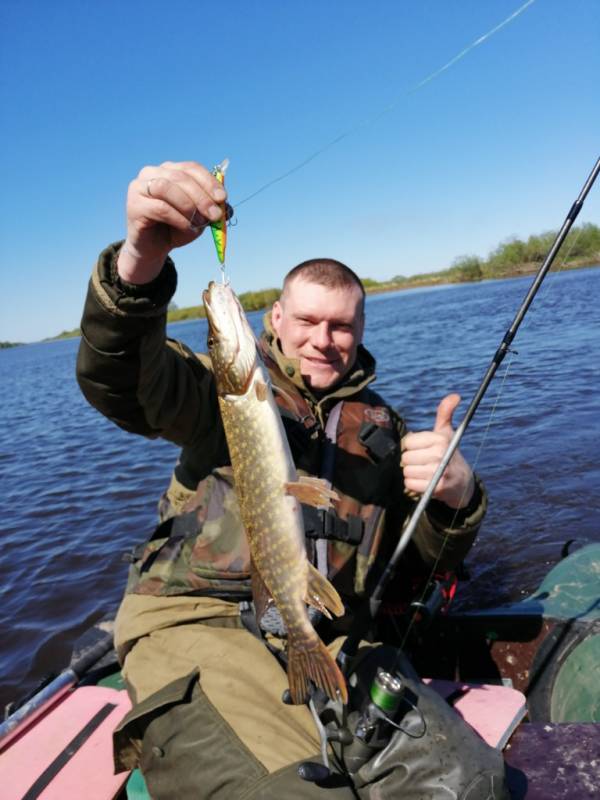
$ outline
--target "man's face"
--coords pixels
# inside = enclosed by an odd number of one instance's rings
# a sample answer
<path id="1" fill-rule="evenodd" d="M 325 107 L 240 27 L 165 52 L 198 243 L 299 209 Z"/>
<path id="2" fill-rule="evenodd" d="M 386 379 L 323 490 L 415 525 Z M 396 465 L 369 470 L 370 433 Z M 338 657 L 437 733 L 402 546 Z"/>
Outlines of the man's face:
<path id="1" fill-rule="evenodd" d="M 280 300 L 274 304 L 272 314 L 272 325 L 280 341 L 284 355 L 300 360 L 301 373 L 308 386 L 317 390 L 325 390 L 337 383 L 352 367 L 356 358 L 357 348 L 362 339 L 364 324 L 361 293 L 358 287 L 332 289 L 297 277 L 290 282 Z"/>

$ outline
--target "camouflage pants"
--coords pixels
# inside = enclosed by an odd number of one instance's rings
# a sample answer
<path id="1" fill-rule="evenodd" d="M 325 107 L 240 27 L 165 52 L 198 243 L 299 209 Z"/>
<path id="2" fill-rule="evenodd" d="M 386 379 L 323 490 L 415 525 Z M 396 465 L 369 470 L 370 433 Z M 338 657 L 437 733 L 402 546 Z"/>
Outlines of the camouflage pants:
<path id="1" fill-rule="evenodd" d="M 413 774 L 403 763 L 413 757 L 404 747 L 395 771 L 381 759 L 366 769 L 363 789 L 354 788 L 339 774 L 323 787 L 301 780 L 297 771 L 300 761 L 320 761 L 320 743 L 312 716 L 305 706 L 287 706 L 280 701 L 288 679 L 278 662 L 260 641 L 239 626 L 237 605 L 207 598 L 127 595 L 121 607 L 116 624 L 116 641 L 123 664 L 123 673 L 135 706 L 114 733 L 116 763 L 122 770 L 140 765 L 151 796 L 157 800 L 277 800 L 282 798 L 348 800 L 359 797 L 380 800 L 402 796 L 412 800 L 422 796 L 428 800 L 492 800 L 505 797 L 500 788 L 502 770 L 492 758 L 496 772 L 486 783 L 497 780 L 498 792 L 477 782 L 487 769 L 473 765 L 474 782 L 468 775 L 466 791 L 456 792 L 444 785 L 444 768 L 425 766 L 430 760 L 431 742 L 421 741 L 417 769 L 428 774 L 420 782 L 426 793 L 406 792 L 407 774 L 413 784 Z M 462 738 L 448 760 L 448 772 L 456 771 L 456 761 L 473 755 L 476 762 L 483 743 L 477 741 L 468 753 L 463 752 L 478 738 L 463 722 Z M 454 713 L 448 706 L 439 714 L 429 699 L 432 737 L 455 725 Z M 390 772 L 397 773 L 400 783 L 390 782 Z M 433 719 L 436 715 L 441 720 L 438 729 Z"/>

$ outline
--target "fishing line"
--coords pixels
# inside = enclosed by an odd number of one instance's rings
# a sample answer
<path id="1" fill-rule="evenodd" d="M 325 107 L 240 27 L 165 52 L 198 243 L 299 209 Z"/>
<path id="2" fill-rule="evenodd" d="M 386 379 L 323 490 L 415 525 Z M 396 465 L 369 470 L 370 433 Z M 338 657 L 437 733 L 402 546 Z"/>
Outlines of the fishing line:
<path id="1" fill-rule="evenodd" d="M 494 419 L 496 415 L 497 407 L 504 392 L 505 385 L 514 357 L 518 353 L 510 348 L 508 358 L 502 379 L 485 427 L 481 441 L 478 447 L 473 461 L 472 470 L 476 471 Z M 439 562 L 443 555 L 450 534 L 446 533 L 439 553 L 432 567 L 421 593 L 416 602 L 422 604 L 426 596 L 428 588 L 437 570 Z M 570 237 L 569 246 L 558 267 L 553 273 L 558 274 L 562 272 L 565 267 L 574 248 L 582 233 L 583 229 L 579 227 L 572 230 L 574 235 Z M 400 642 L 399 649 L 403 649 L 418 617 L 419 609 L 415 608 Z M 548 282 L 539 293 L 537 307 L 540 308 L 552 287 Z M 393 615 L 391 617 L 392 623 L 398 634 L 401 632 Z M 449 527 L 454 528 L 459 511 L 458 508 Z M 535 318 L 531 316 L 530 323 Z"/>
<path id="2" fill-rule="evenodd" d="M 501 382 L 490 412 L 481 441 L 478 447 L 473 461 L 472 470 L 475 473 L 491 428 L 492 422 L 496 414 L 497 407 L 503 393 L 505 385 L 516 351 L 511 350 L 504 371 Z M 439 552 L 433 564 L 420 596 L 415 602 L 422 604 L 427 594 L 428 589 L 437 571 L 438 565 L 444 553 L 450 534 L 446 532 Z M 415 608 L 400 642 L 399 651 L 394 663 L 394 668 L 400 657 L 400 651 L 402 651 L 418 617 L 419 609 Z M 454 528 L 460 509 L 456 509 L 455 513 L 448 528 Z M 401 632 L 392 614 L 391 619 L 397 633 Z M 464 500 L 464 494 L 460 502 Z"/>
<path id="3" fill-rule="evenodd" d="M 495 26 L 472 42 L 443 65 L 409 88 L 380 111 L 367 117 L 341 133 L 333 139 L 317 149 L 300 162 L 282 174 L 264 184 L 256 190 L 238 202 L 233 205 L 236 209 L 274 185 L 282 181 L 301 169 L 346 138 L 363 128 L 367 127 L 393 111 L 403 99 L 428 84 L 460 61 L 473 50 L 478 47 L 510 23 L 536 1 L 528 0 L 524 4 Z"/>

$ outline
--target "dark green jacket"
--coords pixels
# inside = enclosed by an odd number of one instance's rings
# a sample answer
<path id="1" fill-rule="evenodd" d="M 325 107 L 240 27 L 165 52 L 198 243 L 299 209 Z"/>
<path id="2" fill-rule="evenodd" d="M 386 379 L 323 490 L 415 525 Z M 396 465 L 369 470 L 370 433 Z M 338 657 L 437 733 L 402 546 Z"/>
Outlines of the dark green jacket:
<path id="1" fill-rule="evenodd" d="M 125 430 L 150 437 L 162 437 L 182 447 L 171 489 L 171 507 L 163 516 L 165 526 L 143 556 L 143 565 L 152 559 L 154 572 L 147 572 L 150 579 L 132 589 L 149 593 L 220 592 L 229 577 L 237 589 L 246 585 L 243 534 L 229 494 L 227 471 L 229 456 L 218 409 L 215 384 L 207 356 L 194 354 L 185 344 L 166 338 L 166 311 L 177 284 L 174 264 L 169 258 L 160 274 L 150 285 L 134 286 L 122 283 L 115 268 L 119 245 L 112 245 L 102 253 L 91 278 L 81 326 L 82 336 L 76 372 L 82 392 L 95 408 Z M 349 508 L 356 507 L 365 519 L 376 505 L 384 510 L 371 537 L 377 542 L 351 560 L 347 543 L 332 544 L 332 562 L 345 566 L 336 582 L 341 593 L 364 592 L 366 574 L 377 558 L 384 563 L 391 553 L 415 500 L 404 491 L 399 456 L 376 471 L 366 454 L 357 449 L 362 461 L 349 456 L 335 488 L 345 496 Z M 403 420 L 367 387 L 375 378 L 375 361 L 361 346 L 354 367 L 344 381 L 325 397 L 315 398 L 303 382 L 297 361 L 283 356 L 266 316 L 262 345 L 273 380 L 303 399 L 321 435 L 331 408 L 342 399 L 349 410 L 354 406 L 388 409 L 397 441 L 406 431 Z M 437 501 L 432 501 L 415 534 L 409 557 L 419 562 L 426 571 L 439 557 L 438 570 L 453 569 L 464 557 L 474 539 L 486 508 L 485 494 L 480 484 L 469 507 L 457 513 Z M 237 529 L 235 541 L 227 545 L 236 558 L 235 575 L 226 574 L 215 550 L 205 547 L 208 526 Z M 173 560 L 173 525 L 167 518 L 182 510 L 196 515 L 198 535 L 190 536 L 190 527 L 183 528 L 177 553 L 180 567 L 176 575 L 165 573 L 167 556 Z M 284 418 L 298 470 L 314 475 L 319 465 L 311 455 L 311 441 L 293 436 L 299 422 Z M 210 504 L 224 504 L 225 512 L 219 518 Z M 381 486 L 385 484 L 387 496 L 381 498 Z M 211 527 L 210 540 L 214 543 L 215 532 Z"/>

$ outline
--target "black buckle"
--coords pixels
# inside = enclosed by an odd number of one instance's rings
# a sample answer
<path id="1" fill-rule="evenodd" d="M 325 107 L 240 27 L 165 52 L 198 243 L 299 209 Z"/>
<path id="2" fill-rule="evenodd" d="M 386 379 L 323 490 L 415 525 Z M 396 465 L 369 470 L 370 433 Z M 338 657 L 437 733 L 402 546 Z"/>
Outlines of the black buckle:
<path id="1" fill-rule="evenodd" d="M 361 426 L 358 436 L 359 442 L 364 446 L 375 463 L 379 463 L 396 452 L 399 446 L 395 433 L 392 429 L 383 427 L 371 422 L 364 422 Z"/>
<path id="2" fill-rule="evenodd" d="M 332 539 L 356 545 L 360 544 L 363 535 L 364 525 L 362 518 L 351 514 L 347 520 L 339 518 L 334 510 L 320 510 L 310 506 L 302 505 L 303 517 L 306 537 L 312 539 Z"/>
<path id="3" fill-rule="evenodd" d="M 321 517 L 321 536 L 324 538 L 330 538 L 334 537 L 335 531 L 335 524 L 338 518 L 324 510 L 320 510 L 319 513 Z"/>

